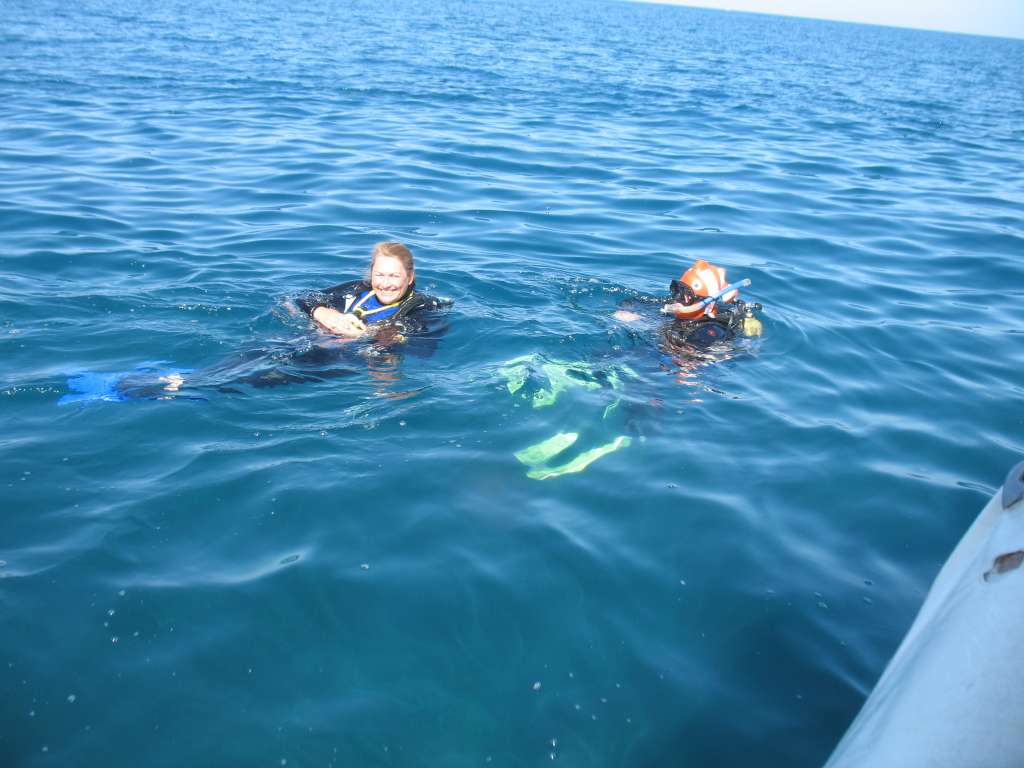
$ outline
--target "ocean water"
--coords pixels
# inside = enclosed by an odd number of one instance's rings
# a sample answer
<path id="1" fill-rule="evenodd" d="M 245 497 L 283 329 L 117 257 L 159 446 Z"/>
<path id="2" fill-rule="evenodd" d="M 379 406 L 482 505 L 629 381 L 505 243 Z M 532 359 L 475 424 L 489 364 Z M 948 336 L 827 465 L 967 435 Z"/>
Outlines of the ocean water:
<path id="1" fill-rule="evenodd" d="M 600 0 L 278 3 L 0 0 L 0 617 L 0 765 L 53 766 L 821 766 L 902 638 L 943 560 L 1024 449 L 1024 42 Z M 142 364 L 202 370 L 228 360 L 237 376 L 288 362 L 327 341 L 289 310 L 295 294 L 361 276 L 373 242 L 400 239 L 415 250 L 419 288 L 456 301 L 436 350 L 349 348 L 343 377 L 272 387 L 206 388 L 168 398 L 58 406 L 73 373 L 129 371 Z M 622 301 L 665 288 L 696 257 L 753 281 L 743 297 L 763 304 L 764 332 L 704 361 L 665 357 L 653 317 L 629 332 L 609 316 Z M 575 474 L 532 480 L 514 454 L 559 432 L 578 432 L 581 451 L 627 436 L 630 443 Z M 572 387 L 543 409 L 523 397 L 543 386 L 542 366 L 571 362 L 622 386 Z M 510 394 L 502 363 L 528 355 L 538 376 Z"/>

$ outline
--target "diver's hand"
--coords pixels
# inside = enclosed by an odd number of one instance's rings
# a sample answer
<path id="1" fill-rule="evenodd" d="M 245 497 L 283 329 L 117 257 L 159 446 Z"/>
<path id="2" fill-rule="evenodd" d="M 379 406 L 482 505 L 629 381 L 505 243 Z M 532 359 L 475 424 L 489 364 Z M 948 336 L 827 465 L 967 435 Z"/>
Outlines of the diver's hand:
<path id="1" fill-rule="evenodd" d="M 363 321 L 351 314 L 344 314 L 330 307 L 321 306 L 314 309 L 312 316 L 314 320 L 329 332 L 349 338 L 356 338 L 366 333 L 366 326 Z"/>
<path id="2" fill-rule="evenodd" d="M 634 322 L 640 320 L 641 316 L 637 313 L 629 310 L 620 309 L 613 313 L 614 318 L 622 322 Z"/>

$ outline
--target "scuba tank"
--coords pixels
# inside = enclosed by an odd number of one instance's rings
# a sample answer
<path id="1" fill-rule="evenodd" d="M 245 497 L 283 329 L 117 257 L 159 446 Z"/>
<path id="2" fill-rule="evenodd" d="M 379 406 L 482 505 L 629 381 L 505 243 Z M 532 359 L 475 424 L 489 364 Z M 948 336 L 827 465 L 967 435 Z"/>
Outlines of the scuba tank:
<path id="1" fill-rule="evenodd" d="M 742 303 L 742 313 L 740 319 L 740 329 L 743 336 L 748 337 L 758 337 L 762 335 L 763 331 L 763 324 L 761 320 L 755 316 L 754 312 L 763 308 L 760 304 Z"/>

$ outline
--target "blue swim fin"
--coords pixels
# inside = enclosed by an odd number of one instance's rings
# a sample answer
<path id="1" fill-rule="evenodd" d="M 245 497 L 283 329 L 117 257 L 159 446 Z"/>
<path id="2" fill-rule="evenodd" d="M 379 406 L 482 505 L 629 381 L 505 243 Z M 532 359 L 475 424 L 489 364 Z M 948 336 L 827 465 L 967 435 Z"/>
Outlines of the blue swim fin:
<path id="1" fill-rule="evenodd" d="M 58 401 L 58 405 L 65 405 L 78 402 L 95 401 L 121 401 L 127 399 L 124 395 L 117 390 L 117 384 L 128 374 L 124 373 L 104 373 L 87 372 L 68 378 L 67 385 L 70 392 L 62 396 Z"/>
<path id="2" fill-rule="evenodd" d="M 60 397 L 57 404 L 61 405 L 102 401 L 107 402 L 117 402 L 138 399 L 151 399 L 173 396 L 181 386 L 184 374 L 191 373 L 191 369 L 172 369 L 158 370 L 144 364 L 131 371 L 111 373 L 95 372 L 84 372 L 68 377 L 67 384 L 69 393 Z"/>

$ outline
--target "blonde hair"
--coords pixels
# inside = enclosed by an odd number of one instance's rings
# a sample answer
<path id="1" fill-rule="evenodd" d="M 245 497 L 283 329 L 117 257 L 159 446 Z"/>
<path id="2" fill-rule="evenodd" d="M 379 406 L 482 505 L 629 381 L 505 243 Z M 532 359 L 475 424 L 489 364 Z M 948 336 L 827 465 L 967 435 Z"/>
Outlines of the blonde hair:
<path id="1" fill-rule="evenodd" d="M 414 274 L 414 264 L 413 255 L 409 248 L 400 242 L 394 241 L 389 241 L 385 242 L 380 242 L 375 245 L 371 253 L 370 271 L 372 272 L 374 264 L 379 257 L 383 256 L 395 258 L 400 262 L 408 273 Z"/>

